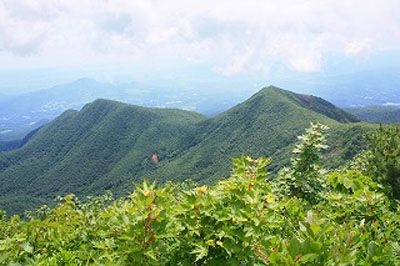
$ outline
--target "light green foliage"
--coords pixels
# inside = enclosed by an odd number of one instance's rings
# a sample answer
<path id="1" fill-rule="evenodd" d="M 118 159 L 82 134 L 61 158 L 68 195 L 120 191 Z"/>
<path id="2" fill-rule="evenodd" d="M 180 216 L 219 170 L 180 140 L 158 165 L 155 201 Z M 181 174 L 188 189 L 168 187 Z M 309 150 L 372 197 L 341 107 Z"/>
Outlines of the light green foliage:
<path id="1" fill-rule="evenodd" d="M 279 190 L 284 191 L 289 195 L 303 198 L 312 201 L 318 200 L 319 194 L 323 187 L 323 183 L 321 176 L 319 162 L 320 164 L 320 152 L 327 149 L 328 147 L 325 143 L 325 138 L 323 134 L 328 128 L 325 125 L 319 124 L 311 124 L 311 127 L 307 130 L 306 134 L 299 137 L 300 142 L 295 147 L 293 151 L 296 157 L 292 159 L 292 166 L 288 169 L 284 169 L 278 178 Z"/>
<path id="2" fill-rule="evenodd" d="M 270 179 L 265 167 L 271 162 L 266 158 L 253 159 L 244 156 L 234 160 L 233 176 L 212 186 L 193 187 L 192 183 L 175 184 L 169 183 L 158 187 L 153 183 L 145 181 L 126 198 L 113 201 L 109 195 L 91 198 L 88 202 L 81 202 L 73 195 L 68 195 L 54 208 L 45 207 L 36 212 L 30 213 L 27 220 L 21 220 L 18 215 L 8 218 L 0 212 L 0 264 L 43 265 L 400 265 L 400 209 L 398 205 L 393 205 L 378 184 L 358 170 L 352 168 L 329 172 L 320 171 L 318 166 L 319 152 L 325 147 L 322 133 L 324 126 L 315 123 L 300 140 L 290 172 L 303 180 L 295 185 L 303 191 L 310 191 L 303 186 L 316 186 L 307 179 L 317 176 L 324 185 L 318 187 L 318 193 L 300 194 L 289 194 L 279 189 L 282 178 Z M 303 157 L 309 155 L 310 163 Z M 319 200 L 311 200 L 316 194 Z"/>

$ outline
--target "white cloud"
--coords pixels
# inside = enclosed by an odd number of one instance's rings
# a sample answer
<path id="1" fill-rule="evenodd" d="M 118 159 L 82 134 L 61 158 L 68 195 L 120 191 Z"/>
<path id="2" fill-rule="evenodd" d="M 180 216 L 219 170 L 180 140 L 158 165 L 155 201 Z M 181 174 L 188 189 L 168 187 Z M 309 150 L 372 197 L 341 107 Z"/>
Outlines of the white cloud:
<path id="1" fill-rule="evenodd" d="M 229 65 L 228 65 L 221 67 L 216 67 L 214 70 L 219 73 L 229 76 L 234 75 L 241 73 L 250 67 L 249 64 L 255 52 L 255 51 L 254 47 L 246 47 L 245 51 L 241 52 L 243 53 L 238 53 L 232 60 Z"/>
<path id="2" fill-rule="evenodd" d="M 350 0 L 346 1 L 328 0 L 283 0 L 279 1 L 263 0 L 233 1 L 235 0 L 170 1 L 150 0 L 2 0 L 0 4 L 0 61 L 7 65 L 18 67 L 36 65 L 41 66 L 133 62 L 140 64 L 153 64 L 157 62 L 165 62 L 185 64 L 207 64 L 223 75 L 234 75 L 254 71 L 265 71 L 274 62 L 280 62 L 292 70 L 307 72 L 320 71 L 323 64 L 324 55 L 331 53 L 340 53 L 350 56 L 376 51 L 400 48 L 400 11 L 398 7 L 398 0 Z"/>
<path id="3" fill-rule="evenodd" d="M 359 40 L 347 43 L 348 44 L 345 44 L 344 50 L 347 55 L 357 55 L 366 51 L 370 49 L 371 47 L 370 43 L 368 39 L 364 40 Z"/>

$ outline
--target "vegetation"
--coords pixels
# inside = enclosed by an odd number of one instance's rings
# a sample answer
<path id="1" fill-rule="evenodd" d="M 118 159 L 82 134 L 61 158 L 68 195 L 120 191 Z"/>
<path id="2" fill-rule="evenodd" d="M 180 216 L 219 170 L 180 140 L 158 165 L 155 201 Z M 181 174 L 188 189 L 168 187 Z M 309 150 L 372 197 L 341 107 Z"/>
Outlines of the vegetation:
<path id="1" fill-rule="evenodd" d="M 269 87 L 262 90 L 243 103 L 215 117 L 208 119 L 196 113 L 170 109 L 153 109 L 134 106 L 106 100 L 97 100 L 79 112 L 69 111 L 36 132 L 24 146 L 17 150 L 0 154 L 0 208 L 5 209 L 10 213 L 21 213 L 20 209 L 35 207 L 34 203 L 51 202 L 55 196 L 73 193 L 80 197 L 95 194 L 99 195 L 111 190 L 117 197 L 127 195 L 131 189 L 131 182 L 141 183 L 146 178 L 162 183 L 172 180 L 176 182 L 191 179 L 199 183 L 210 185 L 230 175 L 231 170 L 230 159 L 246 154 L 254 158 L 265 156 L 272 157 L 272 162 L 268 169 L 275 176 L 281 168 L 290 165 L 290 153 L 298 135 L 313 121 L 324 123 L 331 129 L 330 148 L 325 151 L 327 167 L 338 167 L 363 150 L 366 144 L 362 136 L 373 127 L 363 123 L 349 123 L 357 120 L 352 116 L 317 97 L 300 95 L 273 87 Z M 20 199 L 23 197 L 31 197 L 29 207 Z M 157 154 L 158 162 L 152 160 L 153 154 Z"/>
<path id="2" fill-rule="evenodd" d="M 1 208 L 8 207 L 9 211 L 23 209 L 22 202 L 15 199 L 23 195 L 32 197 L 32 202 L 39 202 L 48 201 L 58 195 L 63 195 L 73 192 L 83 195 L 96 194 L 96 188 L 90 188 L 90 184 L 95 185 L 95 180 L 105 190 L 113 186 L 117 186 L 121 180 L 115 179 L 105 183 L 100 178 L 116 168 L 118 163 L 124 160 L 126 156 L 130 156 L 130 165 L 125 167 L 122 171 L 133 174 L 143 169 L 152 169 L 156 166 L 147 160 L 155 150 L 163 157 L 171 156 L 173 152 L 177 153 L 189 144 L 188 137 L 192 124 L 202 120 L 203 116 L 195 113 L 172 110 L 163 110 L 143 108 L 105 100 L 99 100 L 87 106 L 80 112 L 68 111 L 51 123 L 39 130 L 26 145 L 19 149 L 11 152 L 0 154 L 0 178 Z M 130 183 L 127 177 L 124 181 Z"/>
<path id="3" fill-rule="evenodd" d="M 320 160 L 319 154 L 322 150 L 327 148 L 323 134 L 328 128 L 322 124 L 312 125 L 311 128 L 307 130 L 307 134 L 298 138 L 302 141 L 294 148 L 294 153 L 299 154 L 296 158 L 292 159 L 292 165 L 290 169 L 284 169 L 278 179 L 280 191 L 285 193 L 287 195 L 305 199 L 311 202 L 317 201 L 324 184 L 319 169 L 318 164 Z"/>
<path id="4" fill-rule="evenodd" d="M 399 107 L 391 106 L 368 106 L 366 107 L 347 108 L 346 111 L 347 111 L 353 114 L 363 121 L 367 121 L 373 123 L 383 123 L 387 124 L 396 123 L 400 123 L 400 109 Z"/>
<path id="5" fill-rule="evenodd" d="M 396 199 L 400 199 L 400 126 L 380 126 L 378 130 L 369 134 L 367 137 L 368 141 L 368 148 L 366 152 L 362 153 L 359 157 L 362 163 L 363 167 L 365 173 L 375 178 L 379 182 L 385 186 L 388 194 L 392 195 Z"/>
<path id="6" fill-rule="evenodd" d="M 328 171 L 322 168 L 320 151 L 326 148 L 324 133 L 328 128 L 320 124 L 313 124 L 295 147 L 291 166 L 281 171 L 277 178 L 271 178 L 266 170 L 271 159 L 261 158 L 255 160 L 245 156 L 235 159 L 233 173 L 231 177 L 212 186 L 196 186 L 191 183 L 174 184 L 170 183 L 157 187 L 155 183 L 143 182 L 126 199 L 112 200 L 109 194 L 82 202 L 72 194 L 67 196 L 54 208 L 44 207 L 27 215 L 27 219 L 23 220 L 17 216 L 8 218 L 3 214 L 0 219 L 0 264 L 48 265 L 359 265 L 400 265 L 400 209 L 398 203 L 385 193 L 377 177 L 364 174 L 371 162 L 379 165 L 384 170 L 391 165 L 380 165 L 382 161 L 372 161 L 359 157 L 356 162 L 340 170 Z M 381 138 L 390 132 L 382 130 L 377 132 L 371 142 L 392 141 L 387 138 Z"/>

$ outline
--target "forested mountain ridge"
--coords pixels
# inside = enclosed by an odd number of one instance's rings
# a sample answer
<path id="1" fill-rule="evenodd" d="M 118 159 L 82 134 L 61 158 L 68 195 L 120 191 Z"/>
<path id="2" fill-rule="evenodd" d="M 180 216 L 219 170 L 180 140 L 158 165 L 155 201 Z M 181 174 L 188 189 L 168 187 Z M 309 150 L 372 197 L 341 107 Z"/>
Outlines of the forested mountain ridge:
<path id="1" fill-rule="evenodd" d="M 383 123 L 387 124 L 394 123 L 400 123 L 400 106 L 367 106 L 365 107 L 360 107 L 346 108 L 346 111 L 353 114 L 363 121 L 374 123 Z"/>
<path id="2" fill-rule="evenodd" d="M 184 147 L 186 133 L 191 130 L 190 125 L 203 119 L 203 116 L 196 113 L 170 109 L 158 110 L 129 105 L 107 100 L 97 100 L 91 104 L 86 105 L 80 112 L 74 111 L 68 111 L 43 128 L 24 146 L 20 149 L 4 154 L 5 159 L 1 161 L 0 185 L 2 193 L 7 193 L 13 195 L 31 195 L 39 198 L 46 196 L 68 193 L 73 188 L 82 190 L 100 176 L 106 173 L 131 150 L 137 151 L 132 162 L 133 167 L 144 168 L 152 166 L 140 165 L 145 158 L 150 157 L 154 150 L 167 153 L 177 152 Z"/>
<path id="3" fill-rule="evenodd" d="M 288 155 L 297 136 L 312 122 L 322 122 L 331 128 L 331 149 L 328 153 L 340 159 L 330 160 L 330 164 L 336 166 L 355 155 L 362 147 L 362 136 L 371 126 L 361 123 L 349 123 L 358 119 L 323 100 L 312 96 L 299 95 L 274 87 L 269 87 L 262 90 L 243 103 L 213 118 L 208 119 L 196 113 L 173 109 L 153 109 L 124 104 L 107 100 L 99 100 L 87 105 L 80 111 L 68 111 L 38 131 L 26 145 L 14 151 L 0 154 L 0 208 L 15 211 L 36 206 L 56 196 L 73 192 L 79 195 L 100 194 L 107 190 L 113 190 L 118 196 L 130 190 L 132 182 L 141 182 L 144 177 L 158 180 L 162 182 L 169 180 L 182 181 L 186 179 L 192 179 L 201 183 L 212 183 L 229 175 L 232 157 L 247 154 L 254 157 L 270 156 L 275 160 L 270 170 L 277 170 L 289 162 Z M 28 198 L 32 206 L 25 206 Z"/>
<path id="4" fill-rule="evenodd" d="M 179 109 L 195 111 L 210 116 L 221 112 L 233 106 L 247 96 L 251 92 L 240 92 L 232 93 L 228 95 L 226 90 L 201 90 L 191 87 L 169 87 L 165 85 L 147 84 L 143 84 L 135 82 L 119 83 L 100 82 L 89 78 L 82 78 L 70 83 L 62 84 L 47 88 L 19 95 L 7 96 L 0 95 L 0 141 L 7 141 L 20 139 L 30 131 L 41 126 L 50 121 L 69 109 L 74 109 L 79 110 L 86 104 L 100 98 L 109 99 L 146 107 L 179 108 Z"/>
<path id="5" fill-rule="evenodd" d="M 322 122 L 332 127 L 331 151 L 344 155 L 347 151 L 338 151 L 343 148 L 357 150 L 361 140 L 357 138 L 369 127 L 363 124 L 341 123 L 337 121 L 345 121 L 349 119 L 356 119 L 330 104 L 323 105 L 324 101 L 312 96 L 300 95 L 271 86 L 263 89 L 244 102 L 217 116 L 200 123 L 197 135 L 200 139 L 197 144 L 186 151 L 181 157 L 160 166 L 155 172 L 150 174 L 151 177 L 169 176 L 177 180 L 182 180 L 188 177 L 200 182 L 213 182 L 228 174 L 231 164 L 230 159 L 244 154 L 255 157 L 268 155 L 274 158 L 271 169 L 279 168 L 288 163 L 287 159 L 291 149 L 291 145 L 296 141 L 296 136 L 313 121 Z M 318 113 L 300 103 L 304 97 L 309 98 L 313 106 L 323 106 Z M 336 120 L 330 118 L 322 114 L 322 112 L 329 112 Z"/>
<path id="6" fill-rule="evenodd" d="M 339 169 L 323 169 L 321 151 L 328 148 L 325 137 L 329 128 L 322 124 L 312 124 L 294 146 L 290 165 L 272 179 L 266 168 L 272 160 L 264 157 L 254 159 L 245 155 L 233 160 L 233 167 L 231 176 L 210 186 L 198 186 L 190 182 L 160 184 L 150 183 L 146 180 L 136 185 L 126 198 L 114 199 L 109 193 L 96 197 L 89 197 L 82 201 L 72 193 L 58 199 L 58 204 L 53 207 L 43 206 L 38 210 L 26 213 L 23 220 L 17 215 L 8 218 L 0 209 L 0 263 L 6 265 L 86 265 L 90 264 L 113 265 L 320 265 L 400 265 L 399 225 L 400 165 L 393 166 L 393 161 L 399 161 L 400 143 L 400 128 L 393 126 L 381 127 L 367 134 L 367 148 L 361 154 Z"/>
<path id="7" fill-rule="evenodd" d="M 339 122 L 359 122 L 360 120 L 355 116 L 337 107 L 331 103 L 319 97 L 308 95 L 297 94 L 289 91 L 283 90 L 273 86 L 271 86 L 263 89 L 253 96 L 252 98 L 262 97 L 263 94 L 268 98 L 268 94 L 272 94 L 284 96 L 305 108 L 324 115 Z"/>

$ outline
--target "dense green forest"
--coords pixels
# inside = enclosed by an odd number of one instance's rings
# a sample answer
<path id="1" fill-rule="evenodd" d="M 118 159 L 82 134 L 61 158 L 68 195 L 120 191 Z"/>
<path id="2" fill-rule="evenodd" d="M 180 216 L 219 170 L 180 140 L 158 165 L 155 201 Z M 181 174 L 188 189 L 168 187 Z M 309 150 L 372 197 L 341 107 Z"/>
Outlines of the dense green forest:
<path id="1" fill-rule="evenodd" d="M 368 107 L 363 107 L 347 108 L 346 110 L 359 118 L 359 119 L 373 123 L 383 123 L 387 124 L 396 123 L 400 123 L 400 107 L 392 106 L 366 106 Z"/>
<path id="2" fill-rule="evenodd" d="M 5 209 L 10 213 L 21 213 L 25 210 L 37 207 L 44 203 L 50 204 L 56 196 L 74 193 L 80 197 L 103 194 L 110 190 L 117 196 L 127 195 L 131 190 L 131 183 L 141 183 L 145 178 L 160 183 L 168 181 L 180 182 L 190 179 L 202 184 L 213 184 L 220 180 L 229 176 L 231 172 L 230 159 L 244 154 L 254 157 L 267 156 L 273 158 L 269 168 L 271 175 L 276 175 L 281 168 L 290 164 L 290 152 L 299 134 L 312 122 L 321 122 L 330 127 L 329 149 L 325 151 L 327 167 L 338 167 L 360 152 L 365 146 L 365 141 L 362 136 L 375 127 L 366 123 L 359 123 L 358 119 L 320 98 L 297 94 L 274 87 L 266 87 L 244 102 L 213 118 L 208 118 L 196 113 L 173 109 L 154 109 L 135 106 L 107 100 L 99 100 L 87 105 L 80 111 L 68 111 L 30 136 L 27 142 L 18 149 L 12 151 L 0 153 L 0 209 Z"/>
<path id="3" fill-rule="evenodd" d="M 4 212 L 0 216 L 0 264 L 9 265 L 400 265 L 400 259 L 400 196 L 400 129 L 395 127 L 381 127 L 368 133 L 366 149 L 345 165 L 334 170 L 324 168 L 325 157 L 323 151 L 329 149 L 325 136 L 333 131 L 323 124 L 314 124 L 300 137 L 293 149 L 292 161 L 273 178 L 267 170 L 271 159 L 263 157 L 256 159 L 245 156 L 234 159 L 231 177 L 210 186 L 198 186 L 191 182 L 158 184 L 146 181 L 135 187 L 127 197 L 114 200 L 110 194 L 81 201 L 72 193 L 61 199 L 53 209 L 45 206 L 34 212 L 27 213 L 25 220 L 16 215 L 8 219 Z"/>

